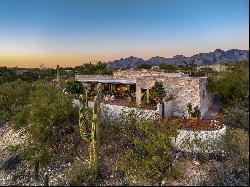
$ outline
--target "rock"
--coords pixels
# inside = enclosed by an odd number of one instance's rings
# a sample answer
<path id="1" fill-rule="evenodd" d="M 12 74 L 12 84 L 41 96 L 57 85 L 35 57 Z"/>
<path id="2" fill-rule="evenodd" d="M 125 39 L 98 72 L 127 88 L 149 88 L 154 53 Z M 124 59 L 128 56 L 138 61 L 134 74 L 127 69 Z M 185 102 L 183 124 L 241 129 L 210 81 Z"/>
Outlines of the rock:
<path id="1" fill-rule="evenodd" d="M 17 165 L 21 162 L 21 158 L 20 160 L 19 156 L 16 156 L 8 158 L 5 162 L 4 160 L 4 162 L 0 168 L 1 170 L 2 168 L 5 172 L 10 171 L 16 169 Z"/>
<path id="2" fill-rule="evenodd" d="M 199 165 L 201 164 L 197 161 L 193 161 L 193 164 L 198 165 Z"/>

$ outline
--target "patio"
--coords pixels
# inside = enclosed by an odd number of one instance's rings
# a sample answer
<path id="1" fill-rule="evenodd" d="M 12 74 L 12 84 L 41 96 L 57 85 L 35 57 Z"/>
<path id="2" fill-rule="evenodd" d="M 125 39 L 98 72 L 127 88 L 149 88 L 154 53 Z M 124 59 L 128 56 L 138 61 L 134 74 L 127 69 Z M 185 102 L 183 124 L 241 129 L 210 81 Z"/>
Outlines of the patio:
<path id="1" fill-rule="evenodd" d="M 132 107 L 136 107 L 136 105 L 135 101 L 132 101 L 132 100 L 129 96 L 128 99 L 117 98 L 109 99 L 107 100 L 103 98 L 101 99 L 101 103 L 103 103 L 113 105 L 123 106 Z M 157 108 L 157 106 L 153 104 L 143 104 L 142 103 L 141 108 L 151 110 L 156 110 Z"/>

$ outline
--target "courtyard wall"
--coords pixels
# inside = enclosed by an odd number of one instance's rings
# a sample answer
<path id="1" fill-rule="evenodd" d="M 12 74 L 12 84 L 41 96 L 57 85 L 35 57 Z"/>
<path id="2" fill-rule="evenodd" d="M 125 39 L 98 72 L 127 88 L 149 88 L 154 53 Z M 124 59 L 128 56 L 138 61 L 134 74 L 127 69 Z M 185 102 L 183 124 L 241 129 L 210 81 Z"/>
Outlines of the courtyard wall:
<path id="1" fill-rule="evenodd" d="M 206 78 L 202 78 L 184 77 L 186 78 L 178 77 L 168 77 L 160 76 L 156 77 L 152 76 L 144 76 L 146 77 L 141 77 L 137 78 L 136 90 L 137 90 L 136 96 L 137 96 L 137 104 L 141 104 L 138 101 L 139 101 L 141 89 L 151 89 L 153 86 L 156 80 L 162 82 L 165 88 L 167 95 L 171 95 L 173 98 L 172 102 L 173 114 L 175 116 L 186 116 L 188 115 L 187 110 L 187 104 L 190 102 L 194 108 L 196 106 L 200 107 L 202 117 L 208 109 L 210 105 L 212 100 L 212 96 L 211 94 L 207 92 L 206 85 Z"/>

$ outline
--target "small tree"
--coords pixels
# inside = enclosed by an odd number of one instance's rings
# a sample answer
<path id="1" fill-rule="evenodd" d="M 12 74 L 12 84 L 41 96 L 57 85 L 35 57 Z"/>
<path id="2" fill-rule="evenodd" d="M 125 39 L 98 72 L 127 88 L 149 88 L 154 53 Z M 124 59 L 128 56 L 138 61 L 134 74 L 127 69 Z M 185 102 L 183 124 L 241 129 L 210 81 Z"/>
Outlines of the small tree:
<path id="1" fill-rule="evenodd" d="M 189 119 L 192 115 L 192 104 L 190 103 L 187 104 L 187 110 L 189 115 Z"/>
<path id="2" fill-rule="evenodd" d="M 155 102 L 157 103 L 161 103 L 163 102 L 163 98 L 166 96 L 166 92 L 165 90 L 162 82 L 156 81 L 154 85 L 150 91 L 150 94 Z"/>
<path id="3" fill-rule="evenodd" d="M 200 110 L 198 106 L 195 106 L 194 108 L 194 112 L 192 113 L 192 117 L 198 118 L 202 115 L 201 114 Z"/>
<path id="4" fill-rule="evenodd" d="M 71 81 L 67 83 L 66 90 L 71 93 L 77 95 L 75 96 L 79 99 L 80 94 L 84 93 L 85 88 L 84 87 L 80 81 Z"/>

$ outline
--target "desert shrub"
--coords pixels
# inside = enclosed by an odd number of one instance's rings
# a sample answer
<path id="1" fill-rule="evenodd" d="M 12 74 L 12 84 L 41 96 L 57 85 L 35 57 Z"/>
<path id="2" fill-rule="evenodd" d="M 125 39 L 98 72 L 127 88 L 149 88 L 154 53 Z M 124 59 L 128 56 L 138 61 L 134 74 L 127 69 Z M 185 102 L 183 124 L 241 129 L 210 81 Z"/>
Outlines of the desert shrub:
<path id="1" fill-rule="evenodd" d="M 140 64 L 142 65 L 138 66 L 138 68 L 145 69 L 151 69 L 152 67 L 152 65 L 146 64 Z"/>
<path id="2" fill-rule="evenodd" d="M 124 122 L 121 124 L 120 139 L 124 148 L 125 152 L 119 161 L 117 165 L 119 174 L 120 173 L 123 175 L 125 180 L 130 184 L 152 184 L 159 183 L 163 180 L 169 182 L 178 179 L 182 173 L 181 164 L 177 163 L 173 156 L 171 156 L 174 150 L 171 144 L 171 138 L 177 136 L 177 132 L 178 124 L 175 122 L 171 122 L 166 121 L 160 122 L 158 120 L 142 117 L 140 112 L 129 112 L 127 119 L 120 117 Z"/>
<path id="3" fill-rule="evenodd" d="M 198 118 L 202 115 L 201 114 L 200 110 L 198 106 L 195 106 L 194 108 L 194 112 L 192 112 L 192 117 Z"/>
<path id="4" fill-rule="evenodd" d="M 76 66 L 74 69 L 78 74 L 91 75 L 111 75 L 113 74 L 112 70 L 108 69 L 107 64 L 103 62 L 99 62 L 95 64 L 90 63 L 86 63 L 86 64 L 80 66 Z"/>
<path id="5" fill-rule="evenodd" d="M 227 67 L 226 71 L 218 73 L 216 76 L 208 76 L 208 87 L 211 92 L 219 93 L 222 96 L 223 100 L 222 112 L 224 113 L 225 117 L 225 125 L 236 128 L 241 128 L 248 131 L 249 129 L 249 119 L 248 121 L 249 115 L 249 62 L 238 62 L 232 64 Z"/>
<path id="6" fill-rule="evenodd" d="M 39 80 L 39 73 L 35 71 L 29 71 L 25 72 L 21 75 L 18 76 L 21 80 L 29 82 L 35 81 Z"/>
<path id="7" fill-rule="evenodd" d="M 201 77 L 211 74 L 216 74 L 216 73 L 212 68 L 208 67 L 203 67 L 205 68 L 200 68 L 199 70 L 195 72 L 194 76 L 197 77 Z"/>
<path id="8" fill-rule="evenodd" d="M 226 71 L 218 73 L 217 75 L 211 76 L 208 77 L 208 87 L 211 92 L 219 93 L 224 98 L 224 102 L 227 103 L 234 99 L 240 100 L 244 100 L 249 98 L 249 63 L 241 62 L 242 63 L 237 63 L 232 65 L 226 69 Z"/>
<path id="9" fill-rule="evenodd" d="M 187 104 L 187 110 L 190 118 L 192 114 L 192 112 L 193 108 L 192 110 L 192 104 L 190 103 Z"/>
<path id="10" fill-rule="evenodd" d="M 13 122 L 13 127 L 15 131 L 22 130 L 27 136 L 25 145 L 21 145 L 19 148 L 20 153 L 26 157 L 29 162 L 34 162 L 37 158 L 42 166 L 48 164 L 53 155 L 58 151 L 57 147 L 59 143 L 63 143 L 66 137 L 67 137 L 74 132 L 74 124 L 77 124 L 77 113 L 76 109 L 72 107 L 72 97 L 66 96 L 60 91 L 56 89 L 53 85 L 49 85 L 39 82 L 34 85 L 37 88 L 28 96 L 29 104 L 25 108 L 14 117 Z"/>
<path id="11" fill-rule="evenodd" d="M 16 77 L 15 69 L 13 68 L 8 68 L 5 66 L 2 67 L 1 65 L 0 70 L 0 84 L 10 81 L 12 81 L 16 80 L 17 76 Z"/>
<path id="12" fill-rule="evenodd" d="M 179 69 L 177 67 L 166 64 L 161 64 L 159 65 L 160 69 L 167 71 L 174 72 Z"/>
<path id="13" fill-rule="evenodd" d="M 0 126 L 5 122 L 10 120 L 13 116 L 23 109 L 24 106 L 28 104 L 28 98 L 30 93 L 35 89 L 33 85 L 30 83 L 25 82 L 20 80 L 19 80 L 12 82 L 8 82 L 1 85 L 0 90 L 0 117 L 1 115 L 0 122 Z"/>
<path id="14" fill-rule="evenodd" d="M 249 131 L 249 100 L 247 99 L 244 101 L 232 100 L 230 103 L 230 105 L 223 107 L 223 112 L 225 116 L 224 118 L 225 120 L 225 125 L 235 128 L 240 128 L 246 131 Z"/>
<path id="15" fill-rule="evenodd" d="M 227 128 L 226 140 L 225 147 L 225 160 L 217 165 L 221 166 L 219 167 L 213 167 L 210 171 L 210 177 L 211 179 L 207 185 L 228 186 L 233 186 L 237 185 L 242 186 L 248 186 L 249 184 L 249 135 L 245 131 L 241 129 L 237 129 Z"/>
<path id="16" fill-rule="evenodd" d="M 59 184 L 61 185 L 64 183 L 71 186 L 81 186 L 96 185 L 98 181 L 97 181 L 92 172 L 92 170 L 89 164 L 83 163 L 82 161 L 78 160 L 76 160 L 72 167 L 69 170 L 66 175 L 66 181 L 60 181 Z"/>

